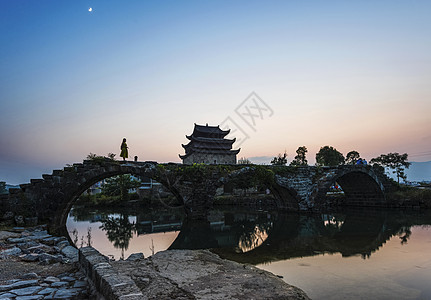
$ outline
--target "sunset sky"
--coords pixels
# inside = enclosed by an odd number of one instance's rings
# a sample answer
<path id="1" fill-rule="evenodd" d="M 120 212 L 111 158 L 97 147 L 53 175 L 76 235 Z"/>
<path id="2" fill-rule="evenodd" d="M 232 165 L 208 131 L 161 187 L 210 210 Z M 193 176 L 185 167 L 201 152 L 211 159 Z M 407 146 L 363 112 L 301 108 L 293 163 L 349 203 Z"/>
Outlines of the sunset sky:
<path id="1" fill-rule="evenodd" d="M 390 152 L 409 153 L 409 161 L 431 161 L 431 1 L 100 1 L 0 0 L 0 180 L 13 184 L 23 183 L 71 163 L 80 162 L 91 152 L 102 155 L 112 152 L 119 156 L 121 140 L 126 137 L 130 148 L 129 157 L 162 162 L 181 162 L 177 154 L 185 154 L 181 145 L 188 142 L 184 135 L 192 133 L 194 123 L 216 125 L 223 123 L 236 130 L 231 136 L 243 140 L 233 145 L 242 149 L 238 157 L 247 157 L 256 162 L 262 162 L 286 150 L 291 162 L 298 147 L 304 145 L 309 149 L 308 158 L 313 165 L 315 154 L 322 146 L 331 145 L 344 154 L 355 149 L 368 160 L 381 154 Z M 256 116 L 251 118 L 242 113 L 248 110 Z M 266 110 L 257 110 L 252 106 L 257 103 Z"/>

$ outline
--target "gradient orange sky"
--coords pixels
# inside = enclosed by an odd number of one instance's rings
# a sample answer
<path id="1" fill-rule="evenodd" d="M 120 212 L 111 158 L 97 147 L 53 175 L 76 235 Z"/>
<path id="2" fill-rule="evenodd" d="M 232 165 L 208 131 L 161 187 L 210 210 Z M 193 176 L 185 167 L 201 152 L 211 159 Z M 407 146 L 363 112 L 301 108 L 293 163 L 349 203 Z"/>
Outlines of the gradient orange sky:
<path id="1" fill-rule="evenodd" d="M 130 1 L 126 4 L 112 1 L 91 1 L 92 12 L 87 1 L 60 2 L 56 1 L 5 1 L 0 2 L 0 138 L 0 181 L 23 183 L 71 163 L 80 162 L 91 152 L 102 155 L 112 152 L 117 154 L 123 137 L 127 138 L 131 157 L 137 155 L 140 160 L 147 160 L 180 162 L 178 155 L 185 153 L 180 144 L 187 143 L 185 135 L 192 132 L 194 123 L 216 125 L 231 117 L 250 137 L 241 144 L 239 157 L 247 157 L 256 162 L 261 162 L 286 150 L 291 162 L 298 146 L 307 146 L 309 163 L 314 163 L 315 154 L 321 146 L 330 145 L 344 153 L 357 149 L 366 160 L 388 152 L 409 153 L 410 161 L 431 161 L 431 3 L 427 1 L 363 1 L 356 3 L 341 1 L 265 1 L 222 1 L 212 2 L 188 1 L 182 2 Z M 257 119 L 255 126 L 249 127 L 235 111 L 253 90 L 274 113 Z"/>

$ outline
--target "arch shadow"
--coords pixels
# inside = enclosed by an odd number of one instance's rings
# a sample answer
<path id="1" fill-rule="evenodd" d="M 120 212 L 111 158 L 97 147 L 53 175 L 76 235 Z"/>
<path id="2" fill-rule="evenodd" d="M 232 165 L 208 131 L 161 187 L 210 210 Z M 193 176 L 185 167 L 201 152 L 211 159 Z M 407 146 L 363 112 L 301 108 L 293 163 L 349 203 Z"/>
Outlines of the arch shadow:
<path id="1" fill-rule="evenodd" d="M 331 203 L 326 194 L 330 191 L 330 187 L 337 183 L 339 184 L 345 195 L 336 205 L 347 206 L 374 207 L 384 207 L 387 203 L 384 191 L 384 188 L 382 184 L 375 174 L 369 168 L 361 167 L 356 168 L 339 168 L 339 171 L 335 173 L 335 175 L 329 178 L 325 177 L 319 185 L 319 190 L 316 199 L 316 206 L 321 207 L 326 203 Z"/>

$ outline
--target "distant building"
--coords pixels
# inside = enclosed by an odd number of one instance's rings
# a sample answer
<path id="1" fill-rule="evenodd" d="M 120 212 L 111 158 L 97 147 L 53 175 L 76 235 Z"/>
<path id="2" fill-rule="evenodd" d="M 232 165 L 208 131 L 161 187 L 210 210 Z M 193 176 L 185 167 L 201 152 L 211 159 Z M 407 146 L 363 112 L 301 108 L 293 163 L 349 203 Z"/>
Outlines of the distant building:
<path id="1" fill-rule="evenodd" d="M 236 139 L 226 139 L 225 136 L 229 134 L 230 130 L 225 131 L 219 128 L 219 126 L 204 126 L 195 124 L 193 132 L 190 136 L 185 137 L 191 141 L 186 145 L 181 144 L 185 151 L 185 155 L 179 155 L 184 164 L 202 163 L 209 164 L 236 164 L 236 155 L 239 153 L 240 149 L 236 150 L 232 150 L 232 145 Z"/>

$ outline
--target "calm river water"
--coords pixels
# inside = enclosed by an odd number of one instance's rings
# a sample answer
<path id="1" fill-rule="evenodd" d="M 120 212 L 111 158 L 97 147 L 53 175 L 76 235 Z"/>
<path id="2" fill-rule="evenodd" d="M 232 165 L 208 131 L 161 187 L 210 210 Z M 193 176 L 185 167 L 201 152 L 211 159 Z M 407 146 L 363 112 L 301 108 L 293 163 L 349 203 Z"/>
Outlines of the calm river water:
<path id="1" fill-rule="evenodd" d="M 211 212 L 208 222 L 191 223 L 184 221 L 181 210 L 142 211 L 121 209 L 111 210 L 96 210 L 74 207 L 68 218 L 67 227 L 71 237 L 78 247 L 90 244 L 104 254 L 117 259 L 126 258 L 132 253 L 143 252 L 146 257 L 154 253 L 168 249 L 210 249 L 222 257 L 243 263 L 249 263 L 283 277 L 286 282 L 302 288 L 312 299 L 431 299 L 431 211 L 421 212 L 408 212 L 376 210 L 352 210 L 321 214 L 289 214 L 273 212 L 255 212 L 242 209 L 219 209 Z"/>

